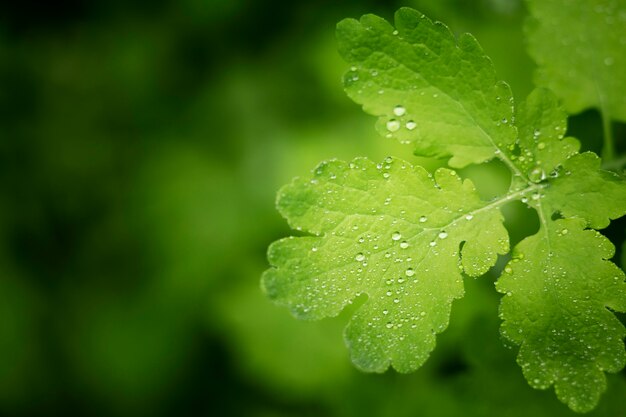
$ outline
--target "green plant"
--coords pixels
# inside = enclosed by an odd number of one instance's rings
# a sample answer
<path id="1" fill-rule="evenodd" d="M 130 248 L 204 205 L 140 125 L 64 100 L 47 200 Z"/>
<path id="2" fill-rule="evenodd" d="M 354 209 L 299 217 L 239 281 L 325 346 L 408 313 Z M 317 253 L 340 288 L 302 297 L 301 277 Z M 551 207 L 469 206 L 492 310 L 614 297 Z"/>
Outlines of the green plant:
<path id="1" fill-rule="evenodd" d="M 297 178 L 278 192 L 277 207 L 293 228 L 309 234 L 280 240 L 271 245 L 267 256 L 272 267 L 262 275 L 262 288 L 276 303 L 288 306 L 297 318 L 314 319 L 335 316 L 361 295 L 366 295 L 344 331 L 354 364 L 365 371 L 383 372 L 391 365 L 400 372 L 412 372 L 421 366 L 435 347 L 435 335 L 447 328 L 452 301 L 463 296 L 463 277 L 479 277 L 495 266 L 499 256 L 512 253 L 495 286 L 503 295 L 500 307 L 502 337 L 520 347 L 517 359 L 530 386 L 543 390 L 554 385 L 557 397 L 576 412 L 593 410 L 606 386 L 604 372 L 618 372 L 626 362 L 623 340 L 626 330 L 611 311 L 626 311 L 626 283 L 623 271 L 610 261 L 615 249 L 612 243 L 597 231 L 626 213 L 626 181 L 617 174 L 600 168 L 601 160 L 591 152 L 580 153 L 578 140 L 565 136 L 567 115 L 593 105 L 601 110 L 604 130 L 604 163 L 616 162 L 610 119 L 626 120 L 626 86 L 618 68 L 624 69 L 623 36 L 612 28 L 599 29 L 596 20 L 624 26 L 626 11 L 623 2 L 596 2 L 591 18 L 582 1 L 567 9 L 555 1 L 529 3 L 534 18 L 527 24 L 531 53 L 539 63 L 538 87 L 517 107 L 507 84 L 497 79 L 493 65 L 471 34 L 455 38 L 444 24 L 433 22 L 415 10 L 404 8 L 395 13 L 395 27 L 377 16 L 365 15 L 360 20 L 346 19 L 337 25 L 340 53 L 352 66 L 343 80 L 348 95 L 367 112 L 378 116 L 377 128 L 383 136 L 413 145 L 416 155 L 448 159 L 449 168 L 457 169 L 498 159 L 511 173 L 509 190 L 489 202 L 481 199 L 471 180 L 462 178 L 454 169 L 440 168 L 433 173 L 392 156 L 379 163 L 360 157 L 348 163 L 334 160 L 320 163 L 310 178 Z M 516 200 L 537 211 L 540 229 L 511 249 L 501 207 Z M 581 48 L 572 38 L 555 36 L 554 31 L 574 22 L 587 24 L 576 37 L 588 39 Z M 556 39 L 570 41 L 579 52 L 570 57 Z"/>

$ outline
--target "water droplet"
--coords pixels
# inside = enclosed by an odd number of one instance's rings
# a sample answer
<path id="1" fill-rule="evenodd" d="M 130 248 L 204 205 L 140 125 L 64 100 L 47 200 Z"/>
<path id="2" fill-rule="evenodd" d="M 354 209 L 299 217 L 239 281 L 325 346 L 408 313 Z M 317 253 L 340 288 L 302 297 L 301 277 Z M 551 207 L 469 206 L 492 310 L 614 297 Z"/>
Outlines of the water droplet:
<path id="1" fill-rule="evenodd" d="M 317 247 L 313 247 L 310 249 L 314 252 L 317 252 L 318 248 Z"/>
<path id="2" fill-rule="evenodd" d="M 394 232 L 392 235 L 392 240 L 397 241 L 401 239 L 401 237 L 402 237 L 400 232 Z"/>
<path id="3" fill-rule="evenodd" d="M 474 216 L 471 214 L 469 214 L 465 216 L 465 219 L 469 221 L 470 220 L 472 220 Z"/>
<path id="4" fill-rule="evenodd" d="M 419 218 L 419 222 L 422 223 L 423 223 L 427 221 L 427 217 L 426 216 L 422 216 Z"/>
<path id="5" fill-rule="evenodd" d="M 365 258 L 364 254 L 363 253 L 359 253 L 355 256 L 355 260 L 359 262 L 363 261 Z"/>
<path id="6" fill-rule="evenodd" d="M 396 297 L 393 301 L 395 302 L 393 303 L 399 303 L 400 300 L 397 298 Z"/>
<path id="7" fill-rule="evenodd" d="M 394 107 L 393 112 L 395 115 L 399 117 L 404 115 L 406 113 L 406 109 L 401 105 L 398 105 Z"/>
<path id="8" fill-rule="evenodd" d="M 437 242 L 436 244 L 436 241 L 432 241 L 428 244 L 432 247 L 436 246 Z"/>
<path id="9" fill-rule="evenodd" d="M 409 120 L 408 122 L 407 120 L 405 127 L 409 130 L 414 130 L 417 126 L 417 125 L 413 120 Z"/>
<path id="10" fill-rule="evenodd" d="M 540 142 L 537 144 L 537 148 L 540 150 L 543 150 L 545 147 L 546 146 L 544 142 Z"/>
<path id="11" fill-rule="evenodd" d="M 382 174 L 383 178 L 388 179 L 390 177 L 390 173 L 386 172 L 385 172 Z"/>
<path id="12" fill-rule="evenodd" d="M 505 267 L 504 271 L 509 274 L 513 272 L 512 268 L 510 266 L 506 266 L 508 267 Z"/>
<path id="13" fill-rule="evenodd" d="M 530 172 L 529 177 L 532 181 L 538 182 L 546 178 L 545 172 L 541 169 L 539 168 L 535 168 Z"/>
<path id="14" fill-rule="evenodd" d="M 568 234 L 568 229 L 563 229 L 561 232 L 561 234 L 566 235 L 564 234 Z"/>
<path id="15" fill-rule="evenodd" d="M 533 200 L 539 200 L 541 198 L 541 194 L 536 192 L 537 193 L 533 193 L 531 197 L 532 197 Z"/>
<path id="16" fill-rule="evenodd" d="M 426 312 L 425 311 L 421 311 L 423 312 L 420 312 L 420 316 L 422 316 L 422 317 L 426 316 Z"/>
<path id="17" fill-rule="evenodd" d="M 370 72 L 373 77 L 376 77 L 378 75 L 378 71 L 376 70 L 371 70 L 371 72 Z"/>
<path id="18" fill-rule="evenodd" d="M 409 247 L 409 243 L 405 241 L 404 241 L 400 243 L 400 248 L 405 249 Z"/>
<path id="19" fill-rule="evenodd" d="M 393 294 L 392 291 L 387 291 L 386 294 L 387 296 L 391 296 Z"/>
<path id="20" fill-rule="evenodd" d="M 439 233 L 438 236 L 440 239 L 444 239 L 448 237 L 448 234 L 444 231 L 443 231 Z"/>
<path id="21" fill-rule="evenodd" d="M 382 311 L 383 315 L 387 315 L 388 314 L 388 310 L 386 309 Z"/>
<path id="22" fill-rule="evenodd" d="M 397 36 L 399 32 L 397 31 L 399 30 L 395 30 L 391 33 L 395 36 L 396 34 Z"/>
<path id="23" fill-rule="evenodd" d="M 393 326 L 394 325 L 390 322 L 386 324 L 386 328 L 391 329 Z"/>
<path id="24" fill-rule="evenodd" d="M 415 275 L 415 272 L 413 268 L 408 268 L 405 272 L 406 276 L 411 277 Z"/>
<path id="25" fill-rule="evenodd" d="M 390 119 L 386 124 L 386 127 L 389 132 L 395 132 L 399 130 L 400 128 L 400 122 L 394 119 Z"/>

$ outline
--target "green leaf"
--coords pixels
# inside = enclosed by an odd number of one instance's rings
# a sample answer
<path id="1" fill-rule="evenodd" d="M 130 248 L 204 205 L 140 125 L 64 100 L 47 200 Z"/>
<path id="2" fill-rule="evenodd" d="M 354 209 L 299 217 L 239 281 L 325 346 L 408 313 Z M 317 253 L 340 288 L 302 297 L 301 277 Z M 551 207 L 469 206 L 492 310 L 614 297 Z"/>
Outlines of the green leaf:
<path id="1" fill-rule="evenodd" d="M 507 295 L 501 302 L 502 335 L 520 346 L 518 361 L 530 385 L 543 390 L 554 384 L 557 397 L 575 411 L 584 412 L 593 409 L 606 386 L 604 372 L 618 372 L 626 362 L 623 340 L 626 331 L 620 322 L 607 308 L 617 311 L 626 311 L 626 286 L 624 273 L 609 260 L 614 254 L 614 246 L 598 232 L 586 228 L 604 228 L 612 219 L 620 217 L 626 213 L 626 182 L 616 174 L 600 170 L 600 160 L 593 152 L 572 155 L 553 171 L 541 190 L 534 192 L 528 204 L 538 211 L 541 226 L 538 233 L 525 239 L 514 248 L 513 258 L 497 282 L 497 290 Z M 551 156 L 564 156 L 559 137 L 550 139 L 544 149 L 554 149 Z"/>
<path id="2" fill-rule="evenodd" d="M 518 143 L 520 150 L 520 155 L 515 158 L 515 163 L 526 176 L 533 182 L 539 182 L 544 180 L 549 176 L 553 177 L 557 168 L 569 157 L 577 153 L 580 145 L 576 139 L 563 136 L 566 131 L 566 115 L 554 94 L 549 90 L 539 88 L 532 91 L 524 102 L 517 108 L 516 123 L 519 132 Z"/>
<path id="3" fill-rule="evenodd" d="M 537 234 L 525 239 L 514 249 L 513 258 L 498 281 L 497 289 L 506 295 L 501 301 L 500 313 L 503 320 L 501 334 L 520 346 L 518 361 L 528 382 L 534 388 L 545 389 L 554 384 L 557 397 L 575 411 L 585 412 L 594 408 L 606 387 L 605 372 L 618 372 L 626 362 L 623 340 L 626 331 L 621 323 L 607 308 L 618 311 L 626 311 L 626 286 L 624 274 L 616 265 L 608 261 L 614 254 L 614 247 L 605 237 L 593 230 L 585 230 L 586 222 L 582 219 L 560 219 L 555 221 L 547 220 Z"/>
<path id="4" fill-rule="evenodd" d="M 590 107 L 601 108 L 606 117 L 626 122 L 626 52 L 626 2 L 622 0 L 599 0 L 595 1 L 575 0 L 570 1 L 554 0 L 527 0 L 531 16 L 526 23 L 529 53 L 537 63 L 538 67 L 535 77 L 537 84 L 552 89 L 562 99 L 568 113 L 578 113 Z"/>
<path id="5" fill-rule="evenodd" d="M 395 15 L 395 29 L 383 19 L 373 15 L 365 15 L 360 20 L 346 19 L 337 25 L 337 34 L 341 55 L 353 66 L 344 79 L 347 94 L 367 112 L 379 117 L 378 130 L 387 137 L 394 137 L 403 142 L 415 144 L 415 153 L 423 156 L 450 157 L 449 166 L 462 167 L 472 163 L 479 163 L 495 158 L 497 149 L 507 153 L 507 148 L 515 142 L 516 130 L 512 123 L 513 116 L 512 95 L 508 85 L 498 80 L 491 62 L 472 35 L 464 34 L 457 40 L 443 23 L 431 21 L 416 10 L 401 8 Z"/>
<path id="6" fill-rule="evenodd" d="M 548 213 L 557 213 L 565 217 L 579 217 L 585 219 L 589 228 L 600 229 L 607 227 L 612 219 L 618 218 L 626 214 L 626 182 L 624 178 L 612 172 L 600 170 L 601 159 L 591 152 L 582 153 L 575 155 L 564 162 L 561 168 L 555 173 L 556 177 L 551 181 L 550 188 L 546 189 L 545 199 L 543 203 Z"/>
<path id="7" fill-rule="evenodd" d="M 263 285 L 270 298 L 289 307 L 296 317 L 310 319 L 335 316 L 359 295 L 366 294 L 368 298 L 352 317 L 345 334 L 355 364 L 364 370 L 382 372 L 391 365 L 400 372 L 414 371 L 425 361 L 435 344 L 435 335 L 447 327 L 452 299 L 463 296 L 462 271 L 471 276 L 479 276 L 493 266 L 498 255 L 508 252 L 508 237 L 498 208 L 504 201 L 487 204 L 480 200 L 471 181 L 461 180 L 454 171 L 439 169 L 433 177 L 425 170 L 396 159 L 389 158 L 378 165 L 366 159 L 357 159 L 350 163 L 332 161 L 319 165 L 311 179 L 297 179 L 279 192 L 278 208 L 294 228 L 311 232 L 314 236 L 292 237 L 275 242 L 269 249 L 269 261 L 274 266 L 263 275 Z"/>

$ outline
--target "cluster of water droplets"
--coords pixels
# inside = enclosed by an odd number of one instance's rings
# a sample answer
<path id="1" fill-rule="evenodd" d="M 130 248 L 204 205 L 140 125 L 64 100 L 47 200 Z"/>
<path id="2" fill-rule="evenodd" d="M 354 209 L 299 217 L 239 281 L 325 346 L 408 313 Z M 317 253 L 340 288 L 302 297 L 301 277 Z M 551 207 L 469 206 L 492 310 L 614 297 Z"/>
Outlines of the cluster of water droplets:
<path id="1" fill-rule="evenodd" d="M 402 105 L 396 105 L 392 110 L 392 117 L 387 121 L 385 126 L 388 133 L 385 135 L 390 138 L 403 129 L 410 132 L 417 128 L 417 123 L 411 118 L 404 117 L 408 114 L 406 108 Z M 407 139 L 403 139 L 402 143 L 408 143 Z"/>

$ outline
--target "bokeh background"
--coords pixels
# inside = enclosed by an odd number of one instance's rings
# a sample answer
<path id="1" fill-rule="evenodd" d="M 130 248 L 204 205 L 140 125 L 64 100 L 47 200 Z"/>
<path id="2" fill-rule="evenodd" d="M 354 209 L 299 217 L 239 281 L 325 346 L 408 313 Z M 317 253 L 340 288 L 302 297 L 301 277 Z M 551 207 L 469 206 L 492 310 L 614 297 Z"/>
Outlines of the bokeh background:
<path id="1" fill-rule="evenodd" d="M 467 297 L 454 304 L 451 327 L 438 338 L 438 348 L 424 367 L 412 375 L 365 375 L 352 367 L 341 334 L 350 312 L 323 322 L 296 322 L 285 309 L 272 305 L 258 289 L 268 243 L 292 233 L 274 208 L 275 191 L 295 175 L 307 175 L 321 159 L 366 156 L 379 160 L 390 154 L 433 167 L 442 162 L 417 160 L 408 148 L 377 137 L 372 120 L 344 95 L 340 79 L 347 66 L 335 51 L 334 26 L 341 19 L 373 12 L 389 19 L 397 7 L 410 5 L 449 25 L 454 32 L 472 31 L 492 58 L 501 78 L 508 81 L 519 99 L 531 90 L 533 64 L 525 53 L 522 24 L 526 11 L 520 0 L 303 1 L 255 0 L 63 0 L 55 2 L 25 1 L 0 4 L 0 415 L 5 416 L 380 416 L 573 416 L 552 393 L 529 389 L 515 363 L 515 350 L 503 345 L 498 333 L 497 298 L 491 275 L 467 282 Z M 626 416 L 626 376 L 609 375 L 609 388 L 594 416 Z M 572 129 L 585 140 L 585 149 L 599 149 L 597 113 L 591 111 L 572 119 Z M 536 229 L 536 219 L 522 207 L 511 206 L 506 217 L 515 241 Z M 480 170 L 466 170 L 463 175 L 487 178 L 481 192 L 487 198 L 507 186 L 500 166 L 489 166 Z M 624 221 L 607 232 L 618 245 L 623 239 Z"/>

